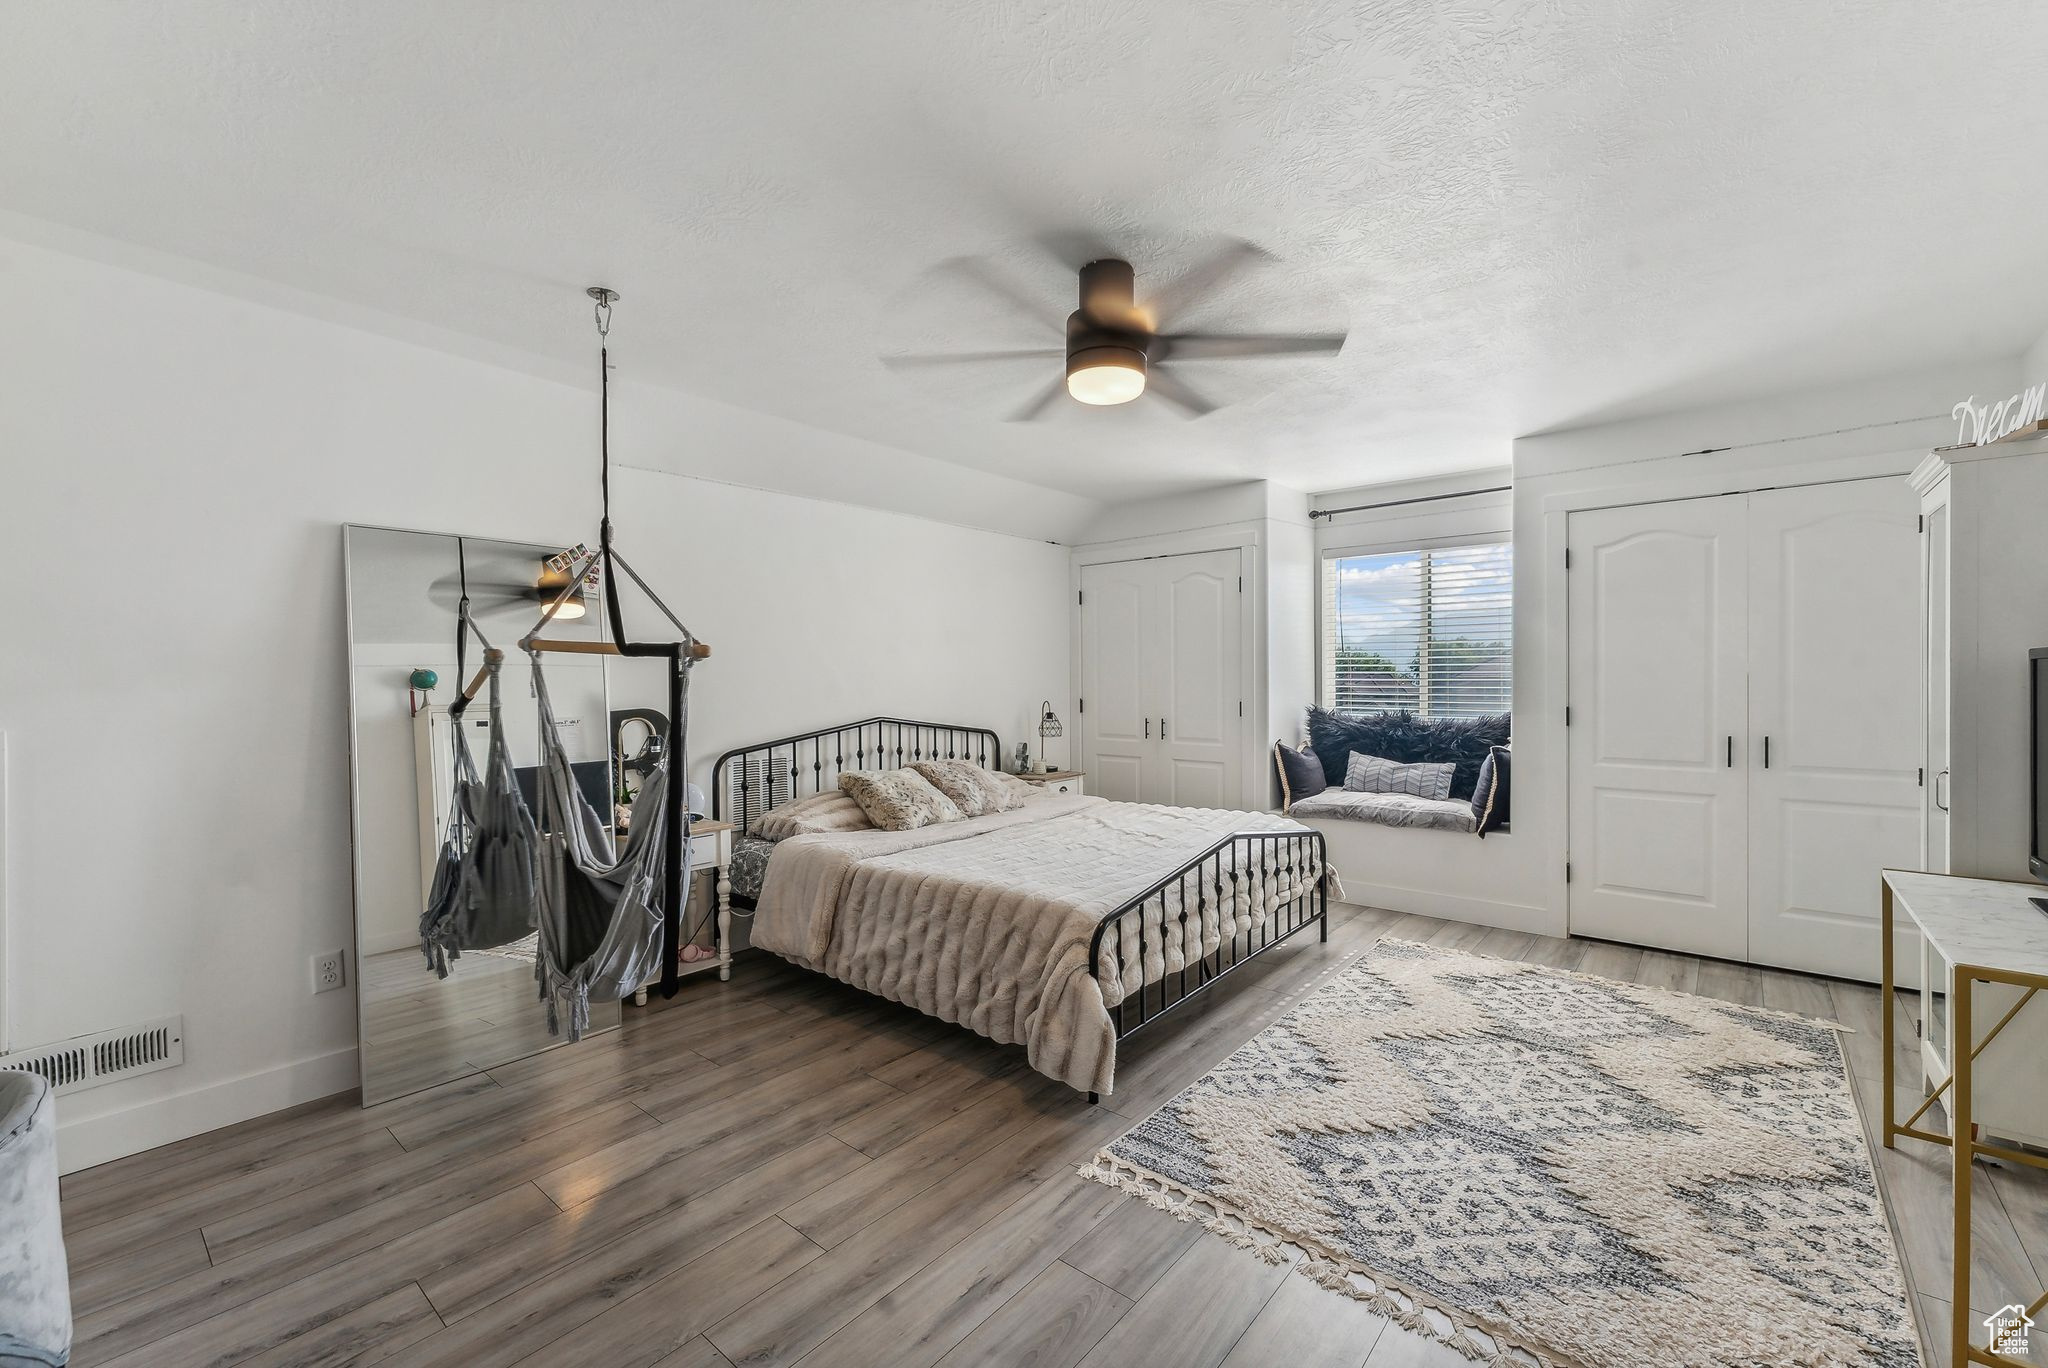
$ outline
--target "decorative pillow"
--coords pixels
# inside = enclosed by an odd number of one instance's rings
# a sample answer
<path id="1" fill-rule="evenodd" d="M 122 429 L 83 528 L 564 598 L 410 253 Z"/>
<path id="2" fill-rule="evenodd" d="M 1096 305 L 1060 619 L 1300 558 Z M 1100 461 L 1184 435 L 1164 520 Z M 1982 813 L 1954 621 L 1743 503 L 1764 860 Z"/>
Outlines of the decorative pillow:
<path id="1" fill-rule="evenodd" d="M 1321 760 L 1312 750 L 1297 750 L 1277 741 L 1273 751 L 1281 789 L 1283 813 L 1289 810 L 1295 801 L 1324 792 L 1329 786 Z"/>
<path id="2" fill-rule="evenodd" d="M 1456 766 L 1450 763 L 1405 764 L 1384 758 L 1353 752 L 1349 758 L 1344 786 L 1347 790 L 1371 793 L 1398 793 L 1420 798 L 1441 800 L 1448 798 Z"/>
<path id="3" fill-rule="evenodd" d="M 909 767 L 954 802 L 964 816 L 973 817 L 1004 811 L 1022 805 L 1029 787 L 1021 781 L 1006 782 L 1011 777 L 963 759 L 916 762 Z"/>
<path id="4" fill-rule="evenodd" d="M 1510 820 L 1511 750 L 1507 745 L 1493 746 L 1482 766 L 1472 802 L 1479 835 L 1505 827 Z"/>
<path id="5" fill-rule="evenodd" d="M 962 810 L 947 796 L 914 770 L 905 768 L 876 772 L 849 772 L 839 775 L 839 787 L 860 805 L 876 829 L 898 831 L 965 819 Z"/>
<path id="6" fill-rule="evenodd" d="M 1512 719 L 1507 714 L 1470 718 L 1425 719 L 1405 710 L 1366 714 L 1340 714 L 1318 707 L 1310 707 L 1307 718 L 1309 745 L 1322 760 L 1326 776 L 1332 779 L 1347 772 L 1349 754 L 1356 752 L 1405 762 L 1453 762 L 1457 768 L 1450 797 L 1465 799 L 1471 797 L 1479 768 L 1492 746 L 1509 744 Z"/>
<path id="7" fill-rule="evenodd" d="M 748 834 L 770 841 L 779 841 L 790 836 L 874 829 L 874 825 L 859 804 L 845 792 L 831 791 L 782 804 L 757 818 L 748 829 Z"/>

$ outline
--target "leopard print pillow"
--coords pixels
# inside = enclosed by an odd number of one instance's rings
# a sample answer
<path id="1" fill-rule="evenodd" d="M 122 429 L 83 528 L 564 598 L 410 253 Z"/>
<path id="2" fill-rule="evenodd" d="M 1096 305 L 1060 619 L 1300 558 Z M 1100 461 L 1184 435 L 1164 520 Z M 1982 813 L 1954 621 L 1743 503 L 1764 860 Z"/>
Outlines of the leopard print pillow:
<path id="1" fill-rule="evenodd" d="M 875 829 L 866 812 L 847 793 L 832 791 L 786 803 L 755 819 L 747 833 L 773 842 L 798 835 Z"/>
<path id="2" fill-rule="evenodd" d="M 913 763 L 910 767 L 954 802 L 965 816 L 974 817 L 1008 810 L 1022 805 L 1029 788 L 998 771 L 988 769 L 969 761 L 951 759 Z"/>
<path id="3" fill-rule="evenodd" d="M 877 772 L 850 772 L 839 775 L 839 787 L 859 804 L 877 829 L 899 831 L 964 819 L 965 813 L 948 797 L 911 768 Z"/>

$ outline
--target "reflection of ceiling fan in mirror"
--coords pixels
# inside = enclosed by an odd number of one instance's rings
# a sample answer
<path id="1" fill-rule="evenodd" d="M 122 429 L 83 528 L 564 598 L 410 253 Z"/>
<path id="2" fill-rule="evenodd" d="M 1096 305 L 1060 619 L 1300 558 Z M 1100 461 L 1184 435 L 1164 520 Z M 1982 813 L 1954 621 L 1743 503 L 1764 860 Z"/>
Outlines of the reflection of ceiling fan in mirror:
<path id="1" fill-rule="evenodd" d="M 1025 405 L 1006 416 L 1011 422 L 1045 418 L 1062 391 L 1079 403 L 1094 406 L 1121 405 L 1151 393 L 1193 419 L 1218 407 L 1182 380 L 1172 367 L 1187 360 L 1231 361 L 1255 357 L 1334 355 L 1345 342 L 1345 333 L 1293 334 L 1164 330 L 1161 321 L 1185 312 L 1248 264 L 1270 258 L 1250 242 L 1231 241 L 1192 268 L 1161 297 L 1140 302 L 1134 268 L 1125 260 L 1109 257 L 1091 260 L 1079 269 L 1079 308 L 1065 320 L 1065 346 L 935 353 L 884 355 L 884 364 L 905 371 L 945 366 L 1063 362 L 1063 367 Z M 971 280 L 1017 309 L 1043 321 L 1034 304 L 983 260 L 962 257 L 946 264 L 953 272 Z"/>
<path id="2" fill-rule="evenodd" d="M 468 542 L 466 580 L 472 615 L 484 617 L 516 609 L 529 610 L 535 619 L 570 585 L 570 573 L 577 564 L 592 558 L 586 548 L 580 545 L 536 562 L 523 556 L 515 561 L 489 554 L 489 549 Z M 593 564 L 580 587 L 562 603 L 553 620 L 559 624 L 585 617 L 588 603 L 600 589 L 600 572 Z M 464 573 L 440 577 L 430 588 L 430 600 L 453 615 L 464 593 Z"/>

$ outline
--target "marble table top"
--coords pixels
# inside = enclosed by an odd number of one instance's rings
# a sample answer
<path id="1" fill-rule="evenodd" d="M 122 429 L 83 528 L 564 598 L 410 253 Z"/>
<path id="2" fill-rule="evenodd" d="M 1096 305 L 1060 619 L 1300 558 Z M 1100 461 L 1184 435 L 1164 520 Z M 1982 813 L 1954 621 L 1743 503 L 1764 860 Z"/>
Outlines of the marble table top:
<path id="1" fill-rule="evenodd" d="M 1887 870 L 1883 877 L 1893 890 L 1895 911 L 1918 925 L 1937 954 L 1950 964 L 1964 963 L 1990 968 L 2048 976 L 2048 914 L 2030 904 L 2029 897 L 2048 897 L 2048 884 L 2006 882 L 1927 873 Z"/>

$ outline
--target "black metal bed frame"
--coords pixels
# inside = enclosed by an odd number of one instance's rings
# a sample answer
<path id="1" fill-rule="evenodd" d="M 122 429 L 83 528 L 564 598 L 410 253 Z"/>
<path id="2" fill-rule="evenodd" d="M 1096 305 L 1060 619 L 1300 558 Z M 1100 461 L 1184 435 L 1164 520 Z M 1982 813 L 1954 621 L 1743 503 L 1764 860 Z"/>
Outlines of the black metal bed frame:
<path id="1" fill-rule="evenodd" d="M 1106 941 L 1122 966 L 1125 929 L 1135 926 L 1141 986 L 1109 1010 L 1118 1042 L 1153 1024 L 1266 951 L 1315 924 L 1328 942 L 1326 841 L 1320 830 L 1294 830 L 1229 834 L 1106 915 L 1094 931 L 1089 950 L 1089 972 L 1098 978 Z M 940 758 L 970 759 L 985 768 L 1000 768 L 1002 748 L 994 730 L 959 725 L 877 717 L 729 750 L 713 768 L 712 817 L 721 819 L 728 812 L 740 836 L 765 812 L 795 799 L 836 789 L 840 772 Z M 1148 944 L 1144 910 L 1158 899 L 1163 921 L 1168 891 L 1178 893 L 1177 930 L 1184 945 L 1188 919 L 1209 909 L 1233 906 L 1242 882 L 1275 879 L 1300 882 L 1295 894 L 1248 930 L 1232 936 L 1210 953 L 1149 983 L 1141 983 Z"/>
<path id="2" fill-rule="evenodd" d="M 837 790 L 838 775 L 846 771 L 899 767 L 922 760 L 969 759 L 984 768 L 1000 768 L 1001 744 L 994 730 L 886 717 L 875 717 L 727 751 L 718 758 L 713 770 L 712 818 L 734 821 L 737 835 L 745 835 L 753 822 L 769 810 L 799 798 Z"/>
<path id="3" fill-rule="evenodd" d="M 1320 926 L 1320 941 L 1328 942 L 1326 843 L 1322 832 L 1306 828 L 1300 831 L 1245 832 L 1225 836 L 1186 864 L 1108 914 L 1097 927 L 1090 945 L 1089 970 L 1099 980 L 1105 942 L 1115 933 L 1112 951 L 1123 964 L 1122 943 L 1127 925 L 1136 925 L 1140 986 L 1110 1009 L 1118 1042 L 1159 1020 L 1265 951 L 1312 925 Z M 1178 936 L 1184 945 L 1191 909 L 1198 917 L 1213 904 L 1219 916 L 1234 903 L 1241 882 L 1298 878 L 1305 868 L 1315 872 L 1290 899 L 1246 931 L 1234 935 L 1202 958 L 1145 984 L 1146 907 L 1158 899 L 1162 921 L 1167 917 L 1166 893 L 1178 892 Z M 1136 1021 L 1128 1019 L 1135 999 Z"/>

